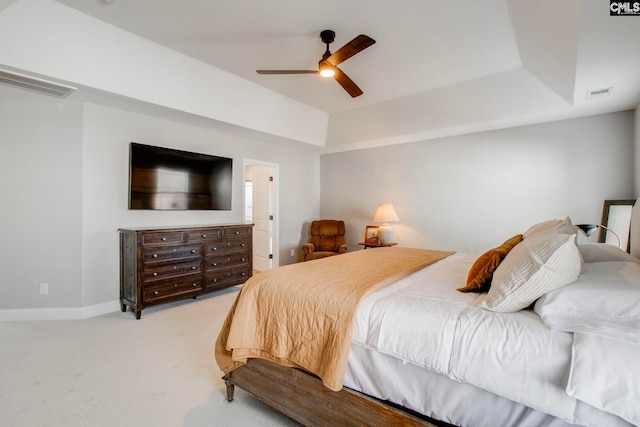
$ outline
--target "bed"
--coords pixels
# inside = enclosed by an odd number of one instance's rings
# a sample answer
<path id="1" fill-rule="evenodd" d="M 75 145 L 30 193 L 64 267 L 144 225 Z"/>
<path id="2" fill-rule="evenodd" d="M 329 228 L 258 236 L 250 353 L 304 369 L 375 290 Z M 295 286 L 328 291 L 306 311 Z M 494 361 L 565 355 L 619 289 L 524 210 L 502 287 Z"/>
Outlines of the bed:
<path id="1" fill-rule="evenodd" d="M 569 218 L 540 223 L 481 255 L 393 247 L 353 252 L 325 259 L 283 267 L 257 275 L 244 285 L 217 339 L 215 355 L 227 385 L 227 400 L 232 401 L 234 387 L 239 387 L 304 425 L 439 426 L 640 426 L 640 260 L 607 244 L 577 243 L 577 233 Z M 640 235 L 632 235 L 632 249 L 640 240 Z M 343 291 L 350 282 L 356 285 Z"/>

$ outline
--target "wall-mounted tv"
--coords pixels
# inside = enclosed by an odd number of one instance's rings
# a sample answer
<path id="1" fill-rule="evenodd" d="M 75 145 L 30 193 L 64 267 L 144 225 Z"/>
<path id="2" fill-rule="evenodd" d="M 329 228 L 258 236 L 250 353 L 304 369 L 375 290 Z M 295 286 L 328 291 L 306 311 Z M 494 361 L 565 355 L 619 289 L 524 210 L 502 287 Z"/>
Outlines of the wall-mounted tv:
<path id="1" fill-rule="evenodd" d="M 232 173 L 233 159 L 141 144 L 132 142 L 130 146 L 129 209 L 156 210 L 231 210 L 232 188 Z"/>

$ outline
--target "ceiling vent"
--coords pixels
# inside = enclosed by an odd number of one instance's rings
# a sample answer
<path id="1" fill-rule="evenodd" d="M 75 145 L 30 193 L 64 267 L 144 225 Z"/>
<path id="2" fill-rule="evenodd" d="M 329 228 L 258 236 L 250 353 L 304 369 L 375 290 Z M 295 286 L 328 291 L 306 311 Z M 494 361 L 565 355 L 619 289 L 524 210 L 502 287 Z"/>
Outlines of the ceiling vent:
<path id="1" fill-rule="evenodd" d="M 588 91 L 586 95 L 586 100 L 597 98 L 605 97 L 610 95 L 613 89 L 613 87 L 607 87 L 609 88 L 605 88 L 596 90 Z"/>
<path id="2" fill-rule="evenodd" d="M 45 80 L 5 70 L 0 69 L 0 83 L 3 83 L 18 87 L 53 96 L 64 98 L 76 90 L 76 88 Z"/>

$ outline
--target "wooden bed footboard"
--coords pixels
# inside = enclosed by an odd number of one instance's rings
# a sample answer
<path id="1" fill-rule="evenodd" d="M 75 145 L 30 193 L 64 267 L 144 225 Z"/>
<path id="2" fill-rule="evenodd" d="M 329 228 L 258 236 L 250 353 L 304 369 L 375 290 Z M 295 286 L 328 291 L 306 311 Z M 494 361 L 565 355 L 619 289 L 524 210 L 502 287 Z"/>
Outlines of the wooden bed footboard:
<path id="1" fill-rule="evenodd" d="M 223 378 L 227 387 L 227 401 L 233 401 L 234 386 L 238 386 L 268 405 L 306 426 L 314 427 L 337 426 L 407 426 L 438 427 L 449 426 L 448 424 L 428 419 L 352 390 L 345 388 L 338 392 L 334 392 L 323 386 L 320 379 L 299 369 L 284 367 L 262 359 L 249 359 L 248 363 L 232 371 Z"/>

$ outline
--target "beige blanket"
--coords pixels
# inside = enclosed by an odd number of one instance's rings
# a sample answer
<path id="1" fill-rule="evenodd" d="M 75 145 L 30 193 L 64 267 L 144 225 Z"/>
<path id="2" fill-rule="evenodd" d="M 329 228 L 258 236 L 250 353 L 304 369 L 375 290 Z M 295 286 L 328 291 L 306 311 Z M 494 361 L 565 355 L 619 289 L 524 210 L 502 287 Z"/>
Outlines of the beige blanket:
<path id="1" fill-rule="evenodd" d="M 452 252 L 393 247 L 363 250 L 308 262 L 289 265 L 255 275 L 245 283 L 229 313 L 216 343 L 215 356 L 219 367 L 226 373 L 244 364 L 249 357 L 263 358 L 285 366 L 299 367 L 318 376 L 329 389 L 339 391 L 342 387 L 350 346 L 353 322 L 359 301 L 366 295 L 447 256 Z"/>

